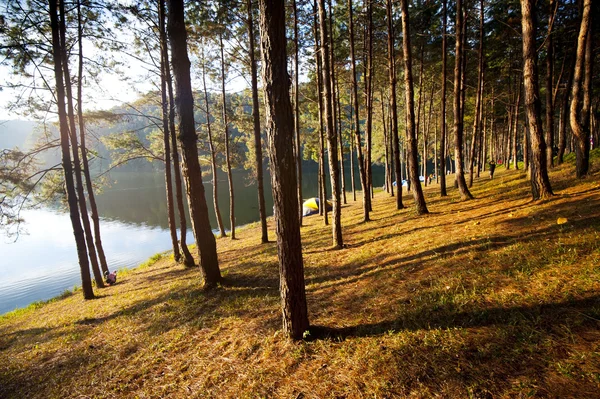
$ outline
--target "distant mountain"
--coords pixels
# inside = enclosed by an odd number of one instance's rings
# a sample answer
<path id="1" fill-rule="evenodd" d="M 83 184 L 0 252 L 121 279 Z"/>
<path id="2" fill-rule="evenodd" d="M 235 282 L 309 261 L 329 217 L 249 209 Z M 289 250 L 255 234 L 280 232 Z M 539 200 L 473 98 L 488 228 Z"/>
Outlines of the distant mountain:
<path id="1" fill-rule="evenodd" d="M 3 121 L 0 121 L 0 149 L 11 149 L 18 146 L 21 149 L 25 149 L 31 147 L 35 140 L 35 130 L 39 122 L 19 120 L 7 120 Z"/>

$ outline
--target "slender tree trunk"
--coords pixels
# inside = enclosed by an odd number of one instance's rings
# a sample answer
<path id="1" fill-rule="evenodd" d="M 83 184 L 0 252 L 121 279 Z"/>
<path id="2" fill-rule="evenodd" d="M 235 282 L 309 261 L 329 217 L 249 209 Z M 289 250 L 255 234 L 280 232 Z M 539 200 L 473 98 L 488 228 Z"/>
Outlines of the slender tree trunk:
<path id="1" fill-rule="evenodd" d="M 259 213 L 261 225 L 261 243 L 269 243 L 267 227 L 263 177 L 263 159 L 260 120 L 260 110 L 258 94 L 258 88 L 257 69 L 255 55 L 255 42 L 254 21 L 252 0 L 247 0 L 248 20 L 249 48 L 249 52 L 251 73 L 252 101 L 253 106 L 252 111 L 254 140 L 255 152 L 255 165 L 257 182 L 258 200 Z M 295 126 L 297 138 L 299 138 L 299 126 Z M 296 87 L 299 85 L 296 77 Z M 301 180 L 301 170 L 299 177 Z M 298 115 L 298 109 L 295 114 Z M 298 76 L 297 70 L 295 75 Z M 302 166 L 300 161 L 299 166 Z M 302 184 L 299 184 L 300 189 Z M 300 192 L 300 198 L 302 197 Z"/>
<path id="2" fill-rule="evenodd" d="M 395 59 L 395 49 L 393 23 L 392 17 L 393 11 L 392 0 L 386 0 L 387 30 L 388 37 L 387 41 L 388 49 L 388 74 L 390 85 L 390 94 L 391 130 L 391 139 L 393 151 L 393 160 L 397 192 L 396 199 L 396 206 L 398 210 L 404 208 L 402 193 L 402 182 L 400 158 L 398 125 L 397 104 L 396 90 L 397 86 L 397 79 Z"/>
<path id="3" fill-rule="evenodd" d="M 296 0 L 293 0 L 294 28 L 294 66 L 295 70 L 294 75 L 294 121 L 295 143 L 296 164 L 297 176 L 297 192 L 299 208 L 299 218 L 300 226 L 302 226 L 303 210 L 302 179 L 302 158 L 300 136 L 300 123 L 299 100 L 299 48 L 298 27 L 297 4 Z"/>
<path id="4" fill-rule="evenodd" d="M 545 139 L 546 143 L 546 152 L 547 168 L 550 169 L 553 167 L 554 128 L 553 78 L 554 70 L 553 66 L 554 62 L 554 44 L 552 31 L 554 19 L 555 0 L 549 0 L 549 5 L 548 9 L 549 13 L 548 28 L 546 63 L 546 135 Z"/>
<path id="5" fill-rule="evenodd" d="M 576 155 L 576 177 L 581 178 L 587 175 L 589 171 L 589 155 L 590 147 L 589 138 L 590 134 L 589 125 L 590 104 L 589 97 L 589 88 L 591 80 L 591 26 L 592 22 L 590 17 L 592 0 L 584 0 L 580 28 L 578 36 L 577 48 L 572 91 L 572 97 L 570 109 L 570 123 L 573 134 L 576 141 L 575 149 Z M 580 105 L 582 95 L 584 104 Z"/>
<path id="6" fill-rule="evenodd" d="M 76 127 L 70 71 L 68 65 L 68 59 L 66 43 L 66 30 L 65 21 L 64 2 L 59 3 L 61 19 L 60 27 L 62 59 L 63 63 L 62 66 L 64 78 L 64 84 L 67 103 L 67 111 L 69 127 L 69 134 L 73 159 L 73 170 L 75 178 L 75 186 L 77 199 L 81 213 L 81 217 L 87 249 L 95 282 L 100 289 L 104 287 L 103 277 L 101 273 L 88 214 L 81 168 L 81 162 L 79 156 L 79 150 Z"/>
<path id="7" fill-rule="evenodd" d="M 480 34 L 479 41 L 478 64 L 478 78 L 476 98 L 474 123 L 473 124 L 473 131 L 470 155 L 469 174 L 468 188 L 472 187 L 475 162 L 475 155 L 478 147 L 477 146 L 478 138 L 481 133 L 481 114 L 483 97 L 483 68 L 484 48 L 483 44 L 484 34 L 484 1 L 480 0 Z"/>
<path id="8" fill-rule="evenodd" d="M 172 60 L 177 96 L 175 101 L 179 117 L 179 139 L 181 144 L 183 159 L 183 175 L 186 181 L 187 194 L 193 230 L 196 242 L 205 289 L 214 287 L 222 280 L 218 262 L 215 238 L 212 232 L 209 220 L 202 175 L 198 159 L 197 136 L 195 129 L 190 73 L 190 63 L 187 53 L 187 36 L 184 18 L 183 0 L 168 0 L 169 9 L 168 18 L 168 34 L 172 49 Z"/>
<path id="9" fill-rule="evenodd" d="M 517 91 L 517 98 L 513 120 L 512 142 L 512 152 L 514 160 L 514 169 L 517 170 L 519 169 L 518 164 L 518 157 L 517 159 L 518 152 L 517 148 L 518 138 L 518 130 L 519 118 L 521 102 L 521 84 L 519 80 Z M 527 152 L 523 152 L 524 160 L 527 156 Z"/>
<path id="10" fill-rule="evenodd" d="M 365 143 L 366 147 L 365 152 L 365 169 L 367 181 L 368 197 L 368 203 L 369 211 L 372 211 L 372 206 L 371 202 L 372 194 L 372 132 L 373 106 L 373 34 L 373 20 L 372 1 L 370 0 L 367 3 L 367 51 L 366 74 L 365 78 L 366 116 Z"/>
<path id="11" fill-rule="evenodd" d="M 321 201 L 320 199 L 319 210 L 320 214 L 323 215 L 325 225 L 329 224 L 328 220 L 327 199 L 327 189 L 325 181 L 325 145 L 324 130 L 323 115 L 324 111 L 323 98 L 323 92 L 321 52 L 319 46 L 319 33 L 317 0 L 314 0 L 313 9 L 313 25 L 315 41 L 315 59 L 316 63 L 318 103 L 319 117 L 319 134 L 320 156 L 321 161 L 319 165 Z"/>
<path id="12" fill-rule="evenodd" d="M 67 201 L 76 244 L 78 258 L 82 281 L 82 290 L 85 300 L 95 298 L 92 286 L 85 240 L 84 233 L 81 223 L 75 188 L 69 145 L 69 130 L 65 105 L 65 95 L 62 70 L 64 61 L 62 55 L 60 38 L 59 19 L 57 13 L 58 4 L 56 0 L 49 0 L 49 9 L 51 28 L 53 65 L 56 89 L 56 97 L 58 109 L 62 163 L 64 174 Z M 61 20 L 60 25 L 64 24 L 64 8 L 61 3 Z"/>
<path id="13" fill-rule="evenodd" d="M 353 100 L 351 97 L 350 114 L 350 118 L 349 122 L 350 128 L 350 133 L 349 156 L 350 160 L 351 182 L 351 187 L 353 196 L 353 200 L 355 203 L 356 199 L 355 174 L 354 162 L 353 143 L 355 142 L 354 137 L 354 121 L 353 117 L 354 109 Z"/>
<path id="14" fill-rule="evenodd" d="M 339 151 L 340 168 L 341 188 L 341 193 L 343 204 L 347 204 L 345 176 L 345 167 L 344 160 L 345 156 L 344 151 L 344 143 L 342 125 L 340 96 L 339 85 L 339 80 L 336 80 L 336 101 L 337 105 L 338 125 Z"/>
<path id="15" fill-rule="evenodd" d="M 446 181 L 446 146 L 445 144 L 447 140 L 446 135 L 446 97 L 447 75 L 446 55 L 447 49 L 447 40 L 446 36 L 447 32 L 447 0 L 443 0 L 443 20 L 442 43 L 442 77 L 441 100 L 440 150 L 440 193 L 441 197 L 447 196 Z"/>
<path id="16" fill-rule="evenodd" d="M 204 52 L 202 49 L 202 75 L 204 96 L 206 109 L 205 110 L 206 115 L 208 139 L 211 158 L 212 189 L 213 204 L 220 237 L 223 238 L 227 236 L 225 230 L 218 202 L 218 178 L 217 174 L 218 170 L 216 154 L 217 153 L 212 136 L 212 128 L 210 118 L 210 111 L 209 98 L 206 83 L 206 76 Z"/>
<path id="17" fill-rule="evenodd" d="M 472 199 L 473 197 L 468 188 L 464 177 L 463 156 L 463 114 L 461 108 L 461 83 L 464 73 L 462 66 L 463 50 L 463 41 L 462 37 L 463 27 L 463 21 L 462 0 L 457 0 L 456 5 L 456 23 L 455 27 L 456 33 L 456 58 L 454 74 L 454 125 L 455 147 L 456 183 L 457 183 L 460 195 L 462 200 Z"/>
<path id="18" fill-rule="evenodd" d="M 369 206 L 370 200 L 365 167 L 365 163 L 362 152 L 362 144 L 360 132 L 360 122 L 358 96 L 358 87 L 356 71 L 355 49 L 354 40 L 353 6 L 353 0 L 348 0 L 349 20 L 350 51 L 351 63 L 352 85 L 352 98 L 354 109 L 354 130 L 355 145 L 357 153 L 357 160 L 363 197 L 363 221 L 366 222 L 370 221 L 370 210 Z"/>
<path id="19" fill-rule="evenodd" d="M 263 75 L 266 107 L 267 131 L 269 139 L 271 164 L 273 168 L 272 179 L 272 187 L 277 225 L 277 239 L 279 260 L 281 304 L 283 319 L 283 329 L 286 335 L 294 339 L 301 339 L 309 327 L 308 315 L 305 290 L 301 242 L 296 186 L 296 169 L 289 166 L 294 164 L 292 146 L 293 115 L 289 97 L 289 81 L 286 64 L 285 11 L 284 2 L 275 2 L 260 0 L 260 28 L 261 34 Z"/>
<path id="20" fill-rule="evenodd" d="M 413 188 L 412 190 L 417 214 L 421 215 L 429 213 L 426 204 L 418 174 L 418 161 L 417 156 L 418 152 L 417 143 L 415 135 L 414 98 L 414 93 L 412 71 L 412 61 L 409 26 L 408 5 L 408 0 L 401 0 L 402 23 L 403 31 L 403 44 L 404 58 L 405 80 L 406 104 L 408 145 L 409 151 L 409 175 Z M 399 191 L 398 196 L 401 196 Z"/>
<path id="21" fill-rule="evenodd" d="M 384 142 L 384 187 L 386 192 L 388 193 L 390 192 L 389 183 L 389 176 L 390 172 L 388 154 L 388 126 L 392 127 L 388 123 L 388 119 L 392 119 L 386 117 L 385 108 L 385 101 L 383 91 L 380 91 L 380 99 L 382 118 L 382 126 Z"/>
<path id="22" fill-rule="evenodd" d="M 220 35 L 221 70 L 222 96 L 222 106 L 224 130 L 225 143 L 226 165 L 228 180 L 229 195 L 230 237 L 232 240 L 236 239 L 235 234 L 235 201 L 233 183 L 231 160 L 230 141 L 227 110 L 225 86 L 225 81 L 224 48 L 222 35 Z"/>
<path id="23" fill-rule="evenodd" d="M 325 4 L 324 0 L 318 1 L 320 35 L 321 43 L 321 56 L 324 94 L 323 95 L 325 102 L 325 116 L 329 161 L 330 174 L 332 190 L 333 210 L 333 221 L 332 225 L 333 247 L 340 250 L 343 246 L 341 224 L 341 207 L 339 183 L 339 166 L 337 156 L 337 140 L 333 126 L 333 115 L 332 92 L 333 86 L 330 78 L 329 67 L 330 69 L 329 59 L 328 36 L 325 11 Z"/>
<path id="24" fill-rule="evenodd" d="M 78 43 L 79 49 L 78 78 L 78 91 L 77 95 L 79 131 L 80 135 L 80 144 L 83 168 L 87 193 L 90 206 L 91 218 L 93 222 L 94 236 L 95 244 L 102 272 L 109 272 L 101 237 L 99 215 L 95 198 L 87 155 L 87 150 L 85 136 L 85 125 L 83 115 L 82 82 L 83 82 L 83 47 L 82 43 L 83 33 L 83 29 L 81 15 L 81 1 L 78 0 L 77 4 L 78 26 Z"/>
<path id="25" fill-rule="evenodd" d="M 166 68 L 169 68 L 164 56 L 167 50 L 163 47 L 166 46 L 166 33 L 165 26 L 166 20 L 164 0 L 160 0 L 158 5 L 159 27 L 159 31 L 161 50 L 161 60 L 160 64 L 161 72 L 161 100 L 163 131 L 163 137 L 165 172 L 165 178 L 167 202 L 167 210 L 168 222 L 174 257 L 175 261 L 179 263 L 182 259 L 178 244 L 173 197 L 173 190 L 171 164 L 170 133 L 175 135 L 175 132 L 169 132 L 168 109 L 168 104 L 166 84 Z"/>
<path id="26" fill-rule="evenodd" d="M 576 58 L 573 58 L 572 64 L 569 69 L 567 83 L 565 87 L 561 104 L 560 120 L 559 127 L 558 147 L 557 164 L 562 164 L 567 142 L 567 123 L 569 119 L 569 100 L 573 83 L 574 73 Z"/>
<path id="27" fill-rule="evenodd" d="M 523 69 L 525 96 L 525 102 L 531 147 L 531 175 L 532 195 L 534 200 L 547 198 L 553 194 L 547 172 L 546 153 L 545 145 L 541 120 L 541 104 L 539 92 L 537 69 L 537 54 L 535 36 L 535 27 L 534 0 L 521 0 L 523 45 Z"/>
<path id="28" fill-rule="evenodd" d="M 173 91 L 172 78 L 169 57 L 166 32 L 165 32 L 163 49 L 164 49 L 163 57 L 167 66 L 165 70 L 165 76 L 169 99 L 169 129 L 172 133 L 170 137 L 171 139 L 171 144 L 173 167 L 175 182 L 175 193 L 178 211 L 180 228 L 180 246 L 183 256 L 183 264 L 186 268 L 195 266 L 195 261 L 189 250 L 187 243 L 187 228 L 186 211 L 184 207 L 181 172 L 181 167 L 179 159 L 179 155 L 175 121 L 175 101 Z"/>

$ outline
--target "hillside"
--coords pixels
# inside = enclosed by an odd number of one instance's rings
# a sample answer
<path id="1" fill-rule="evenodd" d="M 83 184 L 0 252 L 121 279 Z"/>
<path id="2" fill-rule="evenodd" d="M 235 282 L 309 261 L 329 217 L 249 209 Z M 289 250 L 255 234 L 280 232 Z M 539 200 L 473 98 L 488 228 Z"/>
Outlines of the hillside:
<path id="1" fill-rule="evenodd" d="M 291 342 L 281 335 L 276 244 L 259 245 L 259 226 L 239 230 L 239 240 L 219 239 L 217 243 L 225 284 L 211 293 L 199 290 L 199 270 L 185 270 L 166 256 L 157 256 L 145 266 L 119 276 L 118 284 L 100 291 L 98 299 L 85 302 L 80 291 L 0 318 L 0 397 L 7 398 L 134 398 L 236 398 L 275 397 L 288 398 L 437 397 L 456 398 L 555 397 L 600 398 L 600 150 L 595 150 L 591 176 L 581 181 L 573 180 L 573 163 L 552 170 L 551 177 L 556 196 L 547 201 L 532 203 L 524 172 L 498 169 L 494 181 L 482 176 L 472 187 L 476 200 L 461 202 L 453 188 L 448 198 L 439 198 L 437 184 L 424 189 L 431 214 L 419 217 L 411 210 L 412 197 L 405 194 L 406 210 L 395 211 L 395 201 L 380 191 L 374 196 L 373 222 L 362 224 L 360 201 L 343 206 L 343 231 L 347 248 L 331 252 L 331 230 L 317 217 L 306 218 L 302 229 L 309 318 L 313 326 L 303 342 Z M 270 239 L 274 239 L 273 224 L 270 220 Z"/>

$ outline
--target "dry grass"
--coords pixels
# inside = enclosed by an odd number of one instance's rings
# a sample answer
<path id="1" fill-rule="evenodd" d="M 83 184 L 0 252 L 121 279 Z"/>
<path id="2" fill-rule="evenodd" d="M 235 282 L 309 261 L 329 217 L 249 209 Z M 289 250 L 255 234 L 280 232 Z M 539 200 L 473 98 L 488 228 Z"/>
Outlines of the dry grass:
<path id="1" fill-rule="evenodd" d="M 572 164 L 553 171 L 551 177 L 557 196 L 547 201 L 532 203 L 524 172 L 499 169 L 494 180 L 481 177 L 474 186 L 475 201 L 460 202 L 452 188 L 447 198 L 439 198 L 437 184 L 425 190 L 431 214 L 419 217 L 411 210 L 412 198 L 405 196 L 407 209 L 395 211 L 395 201 L 382 192 L 375 195 L 373 222 L 362 224 L 360 202 L 343 206 L 345 250 L 331 251 L 331 232 L 318 217 L 306 218 L 303 230 L 305 270 L 311 328 L 309 340 L 292 343 L 281 335 L 276 244 L 259 245 L 258 226 L 240 230 L 238 241 L 218 240 L 221 267 L 227 283 L 210 293 L 199 290 L 199 270 L 185 270 L 164 255 L 142 268 L 120 276 L 118 285 L 99 291 L 97 300 L 84 301 L 80 292 L 0 318 L 0 398 L 159 398 L 272 398 L 450 397 L 455 398 L 550 397 L 600 398 L 600 174 L 596 157 L 592 176 L 582 181 L 572 181 Z M 567 218 L 568 223 L 557 225 L 557 217 Z"/>

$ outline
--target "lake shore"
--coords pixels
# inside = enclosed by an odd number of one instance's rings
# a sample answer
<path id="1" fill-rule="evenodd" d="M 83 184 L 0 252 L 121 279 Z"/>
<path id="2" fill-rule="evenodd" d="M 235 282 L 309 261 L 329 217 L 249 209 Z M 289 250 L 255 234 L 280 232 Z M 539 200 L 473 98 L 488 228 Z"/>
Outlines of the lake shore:
<path id="1" fill-rule="evenodd" d="M 415 216 L 411 194 L 404 193 L 405 210 L 395 211 L 395 200 L 380 191 L 374 196 L 372 222 L 361 224 L 361 202 L 350 202 L 342 208 L 345 249 L 331 250 L 331 229 L 317 216 L 305 217 L 302 232 L 307 296 L 311 326 L 304 341 L 294 342 L 282 337 L 279 304 L 277 250 L 275 242 L 260 245 L 260 227 L 251 225 L 239 231 L 237 240 L 219 239 L 217 243 L 224 284 L 209 293 L 200 290 L 200 272 L 174 263 L 170 256 L 158 256 L 143 266 L 119 275 L 118 284 L 99 291 L 97 300 L 84 301 L 80 292 L 67 293 L 54 300 L 0 316 L 0 398 L 93 397 L 212 397 L 216 398 L 261 397 L 303 398 L 346 397 L 598 397 L 600 378 L 600 155 L 595 149 L 590 177 L 575 181 L 572 162 L 554 169 L 550 176 L 556 196 L 546 201 L 532 202 L 525 172 L 498 168 L 492 181 L 485 171 L 473 186 L 474 201 L 460 202 L 454 188 L 442 199 L 437 184 L 424 188 L 430 215 Z M 269 220 L 269 238 L 274 241 L 274 222 Z"/>

